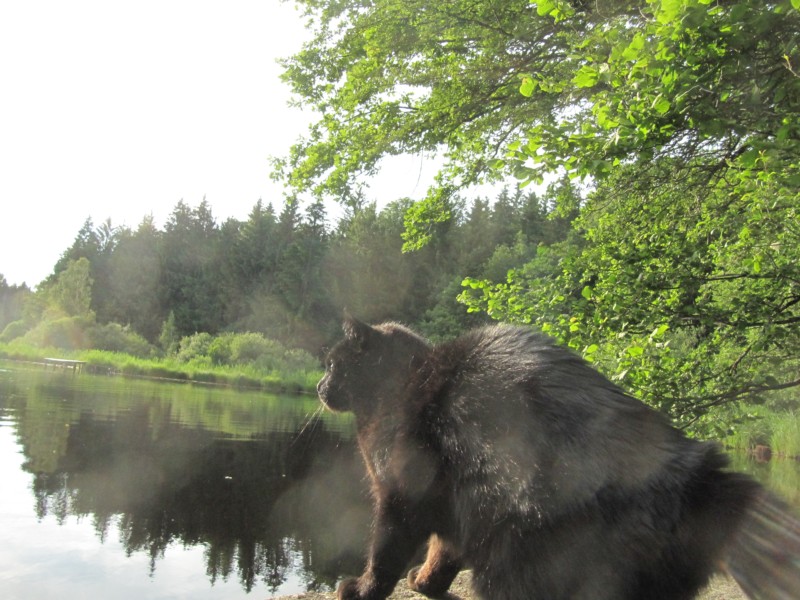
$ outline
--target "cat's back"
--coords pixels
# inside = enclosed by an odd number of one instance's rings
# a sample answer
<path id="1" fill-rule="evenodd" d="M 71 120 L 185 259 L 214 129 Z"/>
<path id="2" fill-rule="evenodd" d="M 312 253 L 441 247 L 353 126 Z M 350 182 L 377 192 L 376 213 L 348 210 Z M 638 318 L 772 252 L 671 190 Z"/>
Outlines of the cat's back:
<path id="1" fill-rule="evenodd" d="M 604 389 L 614 392 L 620 391 L 616 387 L 572 352 L 554 344 L 551 338 L 524 327 L 499 324 L 474 329 L 451 342 L 435 348 L 441 364 L 449 374 L 450 391 L 454 394 L 499 399 L 498 394 L 506 401 L 512 401 L 520 395 L 528 397 L 531 391 L 551 389 L 584 388 Z"/>
<path id="2" fill-rule="evenodd" d="M 555 345 L 550 338 L 522 327 L 498 325 L 476 329 L 436 350 L 448 375 L 439 396 L 443 448 L 461 481 L 487 492 L 498 511 L 554 513 L 591 497 L 607 484 L 637 487 L 670 462 L 699 459 L 664 417 L 628 395 L 574 353 Z"/>

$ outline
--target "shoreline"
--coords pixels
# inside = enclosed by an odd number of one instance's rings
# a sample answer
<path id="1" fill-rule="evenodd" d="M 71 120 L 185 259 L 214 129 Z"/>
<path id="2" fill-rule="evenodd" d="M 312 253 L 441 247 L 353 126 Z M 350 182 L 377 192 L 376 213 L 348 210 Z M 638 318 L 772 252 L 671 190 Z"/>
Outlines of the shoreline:
<path id="1" fill-rule="evenodd" d="M 294 381 L 289 377 L 282 379 L 269 375 L 257 376 L 232 369 L 227 371 L 223 368 L 207 370 L 201 370 L 188 366 L 184 368 L 177 368 L 167 362 L 156 359 L 141 359 L 125 354 L 118 354 L 116 361 L 97 360 L 91 354 L 70 353 L 83 363 L 81 372 L 94 375 L 151 380 L 173 383 L 213 386 L 239 390 L 258 391 L 267 393 L 306 396 L 316 395 L 316 388 L 309 383 Z M 9 354 L 0 348 L 0 361 L 22 365 L 47 371 L 49 365 L 44 357 L 35 356 L 23 357 Z M 115 354 L 108 351 L 109 356 Z M 58 367 L 53 370 L 57 373 Z M 313 378 L 318 379 L 315 373 Z"/>
<path id="2" fill-rule="evenodd" d="M 730 577 L 723 575 L 715 575 L 707 587 L 697 596 L 697 600 L 747 600 L 747 598 L 738 586 Z M 462 571 L 456 578 L 451 586 L 449 593 L 444 596 L 441 600 L 479 600 L 473 593 L 471 585 L 471 575 L 469 571 Z M 402 579 L 387 600 L 424 600 L 428 597 L 410 590 L 405 579 Z M 336 600 L 336 592 L 309 592 L 302 594 L 275 597 L 271 600 Z"/>

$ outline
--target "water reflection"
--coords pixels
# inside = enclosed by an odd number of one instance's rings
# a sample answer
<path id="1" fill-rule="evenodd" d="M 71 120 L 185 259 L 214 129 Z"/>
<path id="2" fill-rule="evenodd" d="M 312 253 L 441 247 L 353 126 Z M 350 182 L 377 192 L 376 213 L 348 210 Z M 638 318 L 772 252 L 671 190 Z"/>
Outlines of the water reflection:
<path id="1" fill-rule="evenodd" d="M 772 490 L 794 506 L 800 508 L 800 462 L 794 459 L 775 457 L 768 461 L 760 461 L 750 454 L 743 452 L 732 453 L 732 469 L 750 474 L 768 488 Z"/>
<path id="2" fill-rule="evenodd" d="M 115 530 L 127 556 L 146 552 L 153 572 L 169 546 L 203 547 L 207 579 L 213 584 L 235 576 L 246 592 L 261 582 L 274 592 L 292 577 L 301 589 L 329 588 L 343 572 L 358 572 L 369 515 L 361 468 L 354 450 L 349 423 L 326 416 L 312 416 L 317 407 L 316 399 L 278 398 L 178 385 L 94 377 L 15 372 L 0 374 L 0 412 L 13 422 L 24 457 L 23 469 L 33 475 L 32 489 L 37 519 L 64 522 L 73 515 L 88 520 L 101 544 Z"/>
<path id="3" fill-rule="evenodd" d="M 329 413 L 319 413 L 316 398 L 280 397 L 205 387 L 27 370 L 7 366 L 0 374 L 0 463 L 3 492 L 0 496 L 0 527 L 5 537 L 0 549 L 0 577 L 4 598 L 70 597 L 159 598 L 234 598 L 252 592 L 260 597 L 279 590 L 281 594 L 331 587 L 343 573 L 359 573 L 370 511 L 364 487 L 363 469 L 355 451 L 351 422 Z M 761 466 L 743 456 L 734 456 L 734 467 L 752 474 L 796 505 L 800 505 L 800 469 L 796 461 L 776 460 Z M 182 553 L 187 557 L 177 577 L 171 561 Z M 146 582 L 131 583 L 143 571 Z"/>

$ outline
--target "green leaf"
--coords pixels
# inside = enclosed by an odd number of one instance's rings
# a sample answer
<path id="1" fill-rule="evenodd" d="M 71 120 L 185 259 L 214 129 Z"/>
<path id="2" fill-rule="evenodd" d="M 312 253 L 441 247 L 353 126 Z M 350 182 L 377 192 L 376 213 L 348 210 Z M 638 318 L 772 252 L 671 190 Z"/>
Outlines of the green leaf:
<path id="1" fill-rule="evenodd" d="M 755 167 L 760 156 L 759 150 L 755 149 L 750 149 L 742 154 L 739 159 L 743 166 L 747 168 L 751 168 Z"/>
<path id="2" fill-rule="evenodd" d="M 461 283 L 462 287 L 469 287 L 473 289 L 476 289 L 485 287 L 485 282 L 474 278 L 466 277 Z"/>
<path id="3" fill-rule="evenodd" d="M 593 292 L 592 288 L 591 287 L 587 285 L 582 289 L 581 294 L 585 299 L 589 300 L 592 298 Z"/>
<path id="4" fill-rule="evenodd" d="M 682 12 L 685 6 L 685 0 L 661 0 L 661 9 L 658 13 L 657 20 L 661 23 L 665 24 L 677 19 L 678 15 Z"/>
<path id="5" fill-rule="evenodd" d="M 536 85 L 534 80 L 530 77 L 525 76 L 527 77 L 523 77 L 519 90 L 522 95 L 526 97 L 530 97 L 535 89 Z"/>
<path id="6" fill-rule="evenodd" d="M 548 15 L 553 11 L 557 9 L 557 5 L 555 0 L 542 0 L 537 3 L 537 14 L 540 16 L 544 16 Z"/>
<path id="7" fill-rule="evenodd" d="M 635 358 L 640 356 L 644 353 L 644 349 L 640 346 L 630 346 L 625 350 L 630 357 Z"/>
<path id="8" fill-rule="evenodd" d="M 573 79 L 573 84 L 580 88 L 584 88 L 593 87 L 597 82 L 599 78 L 599 71 L 596 69 L 588 65 L 584 65 L 578 70 Z"/>
<path id="9" fill-rule="evenodd" d="M 626 48 L 622 51 L 622 58 L 629 61 L 634 61 L 639 60 L 640 57 L 645 45 L 645 40 L 643 34 L 636 34 Z"/>
<path id="10" fill-rule="evenodd" d="M 660 115 L 664 115 L 670 110 L 671 106 L 670 102 L 666 98 L 659 96 L 656 100 L 653 107 Z"/>
<path id="11" fill-rule="evenodd" d="M 662 337 L 667 330 L 669 330 L 669 325 L 665 324 L 660 324 L 651 334 L 651 339 L 656 339 Z"/>

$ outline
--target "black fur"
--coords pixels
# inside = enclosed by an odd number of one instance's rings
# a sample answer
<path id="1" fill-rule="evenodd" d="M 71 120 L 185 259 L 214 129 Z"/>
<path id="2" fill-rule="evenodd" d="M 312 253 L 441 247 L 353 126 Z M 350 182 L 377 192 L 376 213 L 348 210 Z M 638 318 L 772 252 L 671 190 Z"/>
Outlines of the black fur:
<path id="1" fill-rule="evenodd" d="M 381 600 L 389 595 L 417 550 L 428 541 L 426 563 L 409 571 L 410 587 L 431 596 L 444 594 L 461 566 L 471 567 L 477 595 L 487 600 L 548 599 L 669 600 L 692 599 L 714 571 L 727 565 L 753 596 L 772 599 L 800 597 L 798 521 L 749 477 L 725 471 L 726 459 L 715 445 L 691 440 L 672 427 L 664 417 L 622 391 L 572 353 L 523 328 L 497 326 L 478 329 L 450 343 L 434 346 L 403 326 L 391 323 L 372 327 L 351 319 L 345 322 L 345 340 L 331 350 L 318 391 L 322 402 L 332 410 L 351 411 L 356 415 L 359 445 L 372 483 L 376 512 L 367 565 L 363 576 L 341 583 L 339 599 Z M 754 557 L 769 553 L 736 551 L 764 534 L 764 515 L 770 513 L 766 527 L 782 518 L 777 554 L 785 582 L 771 592 Z"/>

